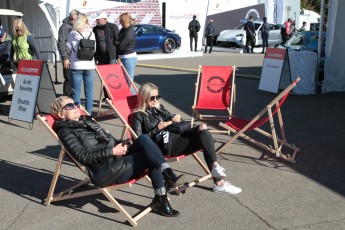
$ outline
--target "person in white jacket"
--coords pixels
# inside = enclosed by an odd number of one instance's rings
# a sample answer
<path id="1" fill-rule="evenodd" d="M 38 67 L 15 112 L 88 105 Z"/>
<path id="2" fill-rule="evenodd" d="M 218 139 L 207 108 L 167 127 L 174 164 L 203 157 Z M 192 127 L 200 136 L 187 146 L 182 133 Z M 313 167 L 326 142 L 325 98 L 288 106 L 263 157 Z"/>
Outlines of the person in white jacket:
<path id="1" fill-rule="evenodd" d="M 91 115 L 93 104 L 93 89 L 95 73 L 95 63 L 94 59 L 90 60 L 82 60 L 78 59 L 77 54 L 78 49 L 80 40 L 84 38 L 88 38 L 91 40 L 95 40 L 95 35 L 92 31 L 88 17 L 84 14 L 80 13 L 78 19 L 74 24 L 73 29 L 68 35 L 67 42 L 67 46 L 71 51 L 71 62 L 70 67 L 71 71 L 72 97 L 75 102 L 81 103 L 81 88 L 83 82 L 85 97 L 85 107 L 87 112 Z"/>

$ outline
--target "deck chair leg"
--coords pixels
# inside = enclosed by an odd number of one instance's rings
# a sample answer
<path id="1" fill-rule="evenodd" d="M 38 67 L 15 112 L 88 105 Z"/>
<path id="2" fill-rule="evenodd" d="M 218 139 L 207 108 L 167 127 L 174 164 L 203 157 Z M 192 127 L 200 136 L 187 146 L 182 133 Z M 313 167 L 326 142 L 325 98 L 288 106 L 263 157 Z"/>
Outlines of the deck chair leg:
<path id="1" fill-rule="evenodd" d="M 101 81 L 101 85 L 100 92 L 99 100 L 98 109 L 97 116 L 98 118 L 101 114 L 102 99 L 103 93 L 103 89 L 104 85 L 103 81 Z"/>
<path id="2" fill-rule="evenodd" d="M 47 197 L 45 201 L 45 205 L 50 205 L 52 198 L 53 200 L 53 195 L 56 185 L 57 181 L 60 171 L 63 159 L 64 159 L 65 153 L 65 149 L 63 148 L 61 148 L 59 156 L 55 169 L 52 181 L 48 192 Z"/>
<path id="3" fill-rule="evenodd" d="M 121 204 L 118 203 L 116 199 L 112 196 L 110 192 L 104 188 L 101 189 L 102 192 L 108 199 L 117 209 L 117 210 L 121 212 L 130 223 L 133 227 L 137 226 L 137 221 L 133 219 L 131 215 L 123 208 Z"/>

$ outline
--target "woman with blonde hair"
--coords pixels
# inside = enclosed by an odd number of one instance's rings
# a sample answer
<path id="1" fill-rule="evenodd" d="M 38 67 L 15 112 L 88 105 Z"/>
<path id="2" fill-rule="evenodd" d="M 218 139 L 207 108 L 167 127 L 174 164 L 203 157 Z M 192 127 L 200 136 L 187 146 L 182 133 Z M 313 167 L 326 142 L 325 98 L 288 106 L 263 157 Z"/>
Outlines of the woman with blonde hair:
<path id="1" fill-rule="evenodd" d="M 74 24 L 73 29 L 68 35 L 67 40 L 67 46 L 71 51 L 71 60 L 70 69 L 71 77 L 72 97 L 74 101 L 80 104 L 81 102 L 81 88 L 83 82 L 85 97 L 85 107 L 88 113 L 91 114 L 93 105 L 93 90 L 94 80 L 95 64 L 94 59 L 90 60 L 83 60 L 79 59 L 77 55 L 81 38 L 82 39 L 86 39 L 95 40 L 95 35 L 92 31 L 89 20 L 86 14 L 80 13 L 78 18 Z M 96 49 L 96 43 L 93 48 Z"/>
<path id="2" fill-rule="evenodd" d="M 15 19 L 12 23 L 12 34 L 13 32 L 12 41 L 13 60 L 16 64 L 19 60 L 24 60 L 41 59 L 39 50 L 37 47 L 34 36 L 30 33 L 23 21 L 20 19 Z"/>
<path id="3" fill-rule="evenodd" d="M 122 27 L 118 35 L 118 39 L 120 39 L 115 43 L 117 44 L 118 60 L 117 58 L 118 63 L 122 63 L 131 79 L 133 82 L 135 68 L 137 61 L 137 54 L 134 49 L 135 49 L 135 34 L 133 24 L 133 20 L 131 16 L 127 11 L 126 13 L 122 13 L 119 17 L 120 23 Z M 136 93 L 133 87 L 132 89 L 132 93 L 134 94 Z M 131 86 L 129 82 L 128 81 L 129 86 Z"/>
<path id="4" fill-rule="evenodd" d="M 146 134 L 150 136 L 153 141 L 160 147 L 164 155 L 169 156 L 178 156 L 184 154 L 190 154 L 202 149 L 205 160 L 209 169 L 212 174 L 214 183 L 213 186 L 213 191 L 219 193 L 236 194 L 242 192 L 241 188 L 236 187 L 229 182 L 223 180 L 226 176 L 224 168 L 218 164 L 213 137 L 208 130 L 207 125 L 203 124 L 189 129 L 181 133 L 177 133 L 170 129 L 172 124 L 181 122 L 181 116 L 178 114 L 173 115 L 162 106 L 159 101 L 160 97 L 158 87 L 151 83 L 144 83 L 140 88 L 138 92 L 138 103 L 136 108 L 131 115 L 130 120 L 131 126 L 136 135 Z"/>
<path id="5" fill-rule="evenodd" d="M 174 217 L 179 215 L 180 213 L 172 208 L 167 197 L 167 192 L 164 186 L 164 181 L 172 186 L 181 186 L 184 182 L 183 175 L 177 176 L 165 160 L 162 153 L 154 142 L 146 135 L 142 135 L 135 140 L 132 144 L 127 143 L 123 140 L 115 139 L 112 135 L 89 116 L 82 116 L 80 113 L 79 104 L 72 99 L 66 96 L 60 96 L 51 104 L 51 112 L 53 116 L 57 118 L 53 128 L 57 133 L 59 139 L 67 150 L 76 160 L 87 168 L 91 181 L 96 185 L 100 187 L 105 187 L 115 183 L 123 183 L 131 179 L 136 178 L 144 174 L 146 169 L 151 180 L 155 196 L 149 206 L 156 212 L 167 217 Z"/>

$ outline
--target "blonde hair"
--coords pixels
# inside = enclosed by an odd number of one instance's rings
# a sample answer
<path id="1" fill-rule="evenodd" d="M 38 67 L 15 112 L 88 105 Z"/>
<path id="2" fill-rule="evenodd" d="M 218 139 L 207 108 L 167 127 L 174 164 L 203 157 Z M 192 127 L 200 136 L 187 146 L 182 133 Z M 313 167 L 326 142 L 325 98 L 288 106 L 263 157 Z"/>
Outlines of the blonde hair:
<path id="1" fill-rule="evenodd" d="M 26 36 L 30 34 L 31 34 L 22 20 L 18 18 L 19 19 L 15 19 L 12 23 L 12 33 L 14 37 L 18 37 L 18 35 L 16 31 L 16 27 L 17 27 L 24 33 L 21 35 Z"/>
<path id="2" fill-rule="evenodd" d="M 80 13 L 77 20 L 75 22 L 73 26 L 73 28 L 75 31 L 82 32 L 87 28 L 90 27 L 90 23 L 88 18 L 86 14 L 82 13 Z"/>
<path id="3" fill-rule="evenodd" d="M 124 12 L 126 13 L 122 13 L 119 17 L 120 22 L 122 20 L 126 26 L 126 27 L 131 25 L 133 20 L 131 16 L 128 12 Z"/>
<path id="4" fill-rule="evenodd" d="M 66 96 L 61 96 L 57 98 L 56 98 L 52 104 L 51 105 L 51 114 L 56 117 L 58 117 L 58 115 L 63 109 L 63 102 L 68 99 L 72 99 L 70 97 Z"/>
<path id="5" fill-rule="evenodd" d="M 137 97 L 138 100 L 137 105 L 133 112 L 141 112 L 147 115 L 146 111 L 144 111 L 148 108 L 148 104 L 147 102 L 151 96 L 153 91 L 154 90 L 155 90 L 159 91 L 157 86 L 152 83 L 144 83 L 139 89 Z M 160 108 L 160 104 L 158 100 L 156 106 L 156 108 Z"/>

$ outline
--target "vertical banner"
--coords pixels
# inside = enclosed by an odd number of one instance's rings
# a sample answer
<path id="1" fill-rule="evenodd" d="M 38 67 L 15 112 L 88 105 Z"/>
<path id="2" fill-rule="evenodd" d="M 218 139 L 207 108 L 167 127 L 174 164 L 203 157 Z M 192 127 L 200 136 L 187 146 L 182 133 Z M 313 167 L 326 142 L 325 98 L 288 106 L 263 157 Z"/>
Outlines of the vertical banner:
<path id="1" fill-rule="evenodd" d="M 276 93 L 278 92 L 279 85 L 283 66 L 285 58 L 286 53 L 286 49 L 272 48 L 267 48 L 262 69 L 262 71 L 259 86 L 259 90 L 261 90 Z"/>
<path id="2" fill-rule="evenodd" d="M 37 97 L 42 70 L 43 62 L 42 60 L 22 60 L 19 62 L 16 79 L 9 116 L 9 119 L 14 119 L 24 121 L 31 123 L 33 122 L 34 115 Z"/>

